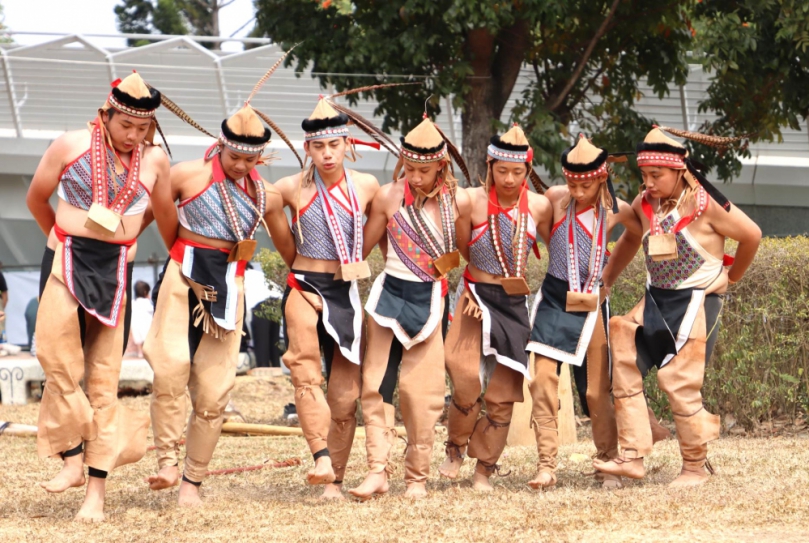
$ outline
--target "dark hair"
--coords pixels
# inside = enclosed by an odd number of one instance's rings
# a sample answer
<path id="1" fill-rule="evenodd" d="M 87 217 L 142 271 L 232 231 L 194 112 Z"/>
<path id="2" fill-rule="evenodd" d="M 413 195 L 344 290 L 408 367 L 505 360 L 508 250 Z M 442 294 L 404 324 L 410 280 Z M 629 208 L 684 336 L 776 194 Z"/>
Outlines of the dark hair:
<path id="1" fill-rule="evenodd" d="M 141 281 L 136 281 L 134 288 L 136 297 L 141 298 L 148 298 L 151 289 L 148 283 Z"/>

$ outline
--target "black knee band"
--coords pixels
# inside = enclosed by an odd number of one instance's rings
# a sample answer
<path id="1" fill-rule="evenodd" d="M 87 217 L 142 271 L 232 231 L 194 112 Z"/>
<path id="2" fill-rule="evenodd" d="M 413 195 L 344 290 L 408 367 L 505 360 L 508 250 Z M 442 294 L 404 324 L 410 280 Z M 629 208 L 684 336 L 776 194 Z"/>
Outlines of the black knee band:
<path id="1" fill-rule="evenodd" d="M 88 472 L 89 477 L 93 477 L 101 479 L 105 479 L 107 478 L 108 472 L 91 467 L 89 467 Z"/>
<path id="2" fill-rule="evenodd" d="M 63 459 L 75 456 L 81 454 L 83 451 L 83 446 L 80 442 L 80 444 L 72 449 L 71 449 L 60 454 L 61 458 Z"/>
<path id="3" fill-rule="evenodd" d="M 315 461 L 320 458 L 325 456 L 326 457 L 330 457 L 329 449 L 325 448 L 313 454 L 313 458 Z"/>
<path id="4" fill-rule="evenodd" d="M 332 484 L 339 485 L 340 485 L 344 482 L 341 480 L 336 480 L 332 482 Z"/>
<path id="5" fill-rule="evenodd" d="M 197 487 L 201 486 L 202 483 L 200 482 L 195 482 L 189 479 L 183 473 L 182 480 L 183 481 L 193 485 Z"/>

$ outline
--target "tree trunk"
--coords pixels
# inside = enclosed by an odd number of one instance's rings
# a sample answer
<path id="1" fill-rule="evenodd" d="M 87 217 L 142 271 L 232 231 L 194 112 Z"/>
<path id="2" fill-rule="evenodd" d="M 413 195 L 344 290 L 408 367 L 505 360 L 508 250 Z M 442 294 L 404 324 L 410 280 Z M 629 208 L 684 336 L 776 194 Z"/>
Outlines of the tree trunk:
<path id="1" fill-rule="evenodd" d="M 220 0 L 213 0 L 211 18 L 212 16 L 211 25 L 211 36 L 216 37 L 220 36 L 219 22 Z M 221 50 L 221 42 L 211 42 L 211 50 Z"/>
<path id="2" fill-rule="evenodd" d="M 485 181 L 486 171 L 486 150 L 490 139 L 495 133 L 495 121 L 499 121 L 505 105 L 512 91 L 529 44 L 529 34 L 528 25 L 523 21 L 517 21 L 513 26 L 501 29 L 496 38 L 485 29 L 475 29 L 469 32 L 464 48 L 466 57 L 470 62 L 473 72 L 469 82 L 469 89 L 464 96 L 464 109 L 462 113 L 463 145 L 463 155 L 471 175 L 470 185 L 475 186 Z"/>

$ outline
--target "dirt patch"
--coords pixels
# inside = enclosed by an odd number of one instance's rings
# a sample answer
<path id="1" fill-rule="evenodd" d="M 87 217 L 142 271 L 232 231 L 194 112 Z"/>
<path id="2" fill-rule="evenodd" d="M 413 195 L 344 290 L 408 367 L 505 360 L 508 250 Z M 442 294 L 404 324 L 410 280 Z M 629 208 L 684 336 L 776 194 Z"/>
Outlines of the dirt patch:
<path id="1" fill-rule="evenodd" d="M 475 494 L 466 481 L 451 482 L 437 478 L 437 467 L 443 456 L 444 432 L 437 435 L 428 499 L 415 503 L 403 498 L 403 442 L 398 441 L 393 455 L 396 468 L 390 495 L 367 503 L 322 503 L 317 500 L 320 489 L 306 486 L 304 477 L 312 462 L 303 438 L 222 437 L 210 469 L 223 469 L 301 457 L 303 466 L 255 471 L 210 478 L 203 486 L 205 505 L 195 512 L 176 508 L 176 491 L 150 492 L 142 479 L 155 470 L 154 452 L 138 463 L 116 470 L 108 479 L 107 522 L 94 527 L 69 523 L 82 501 L 81 489 L 50 496 L 35 485 L 58 471 L 57 460 L 37 460 L 34 439 L 0 437 L 4 476 L 0 482 L 0 541 L 128 541 L 195 542 L 210 540 L 325 541 L 647 541 L 805 541 L 809 528 L 809 440 L 798 436 L 755 438 L 726 437 L 711 445 L 711 461 L 720 472 L 709 484 L 699 489 L 671 491 L 665 486 L 680 470 L 676 441 L 659 443 L 647 460 L 649 475 L 644 482 L 628 482 L 626 488 L 611 493 L 600 490 L 586 474 L 591 471 L 589 457 L 595 452 L 587 423 L 579 427 L 580 443 L 560 448 L 559 487 L 549 492 L 533 492 L 525 484 L 534 474 L 536 451 L 529 447 L 507 447 L 501 463 L 511 476 L 494 479 L 494 495 Z M 293 400 L 288 377 L 265 379 L 239 376 L 233 397 L 235 404 L 248 422 L 280 424 L 283 405 Z M 346 483 L 349 488 L 360 483 L 365 474 L 364 442 L 357 439 L 349 463 Z M 0 419 L 36 425 L 38 404 L 0 407 Z M 126 397 L 121 400 L 137 410 L 148 411 L 149 397 Z M 467 460 L 460 475 L 470 477 L 474 466 Z"/>

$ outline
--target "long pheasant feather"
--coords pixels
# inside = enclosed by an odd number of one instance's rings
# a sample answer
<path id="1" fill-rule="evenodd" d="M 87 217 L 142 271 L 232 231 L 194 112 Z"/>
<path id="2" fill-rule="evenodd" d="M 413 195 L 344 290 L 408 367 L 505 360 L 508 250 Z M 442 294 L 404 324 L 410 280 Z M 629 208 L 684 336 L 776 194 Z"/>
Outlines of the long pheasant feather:
<path id="1" fill-rule="evenodd" d="M 467 182 L 471 184 L 473 181 L 466 164 L 461 154 L 451 141 L 435 123 L 433 123 L 436 129 L 444 140 L 447 146 L 448 152 L 458 165 L 466 178 Z"/>
<path id="2" fill-rule="evenodd" d="M 725 148 L 737 142 L 747 138 L 747 136 L 729 137 L 722 137 L 668 127 L 660 126 L 659 129 L 676 136 L 694 141 L 709 146 L 719 148 Z"/>
<path id="3" fill-rule="evenodd" d="M 353 94 L 385 88 L 404 86 L 420 85 L 423 83 L 417 82 L 407 82 L 405 83 L 390 83 L 367 86 L 346 90 L 329 96 L 329 99 L 334 100 L 332 99 Z"/>
<path id="4" fill-rule="evenodd" d="M 535 189 L 538 194 L 544 194 L 548 187 L 532 167 L 529 172 L 529 177 Z"/>
<path id="5" fill-rule="evenodd" d="M 161 104 L 167 109 L 183 121 L 212 138 L 216 139 L 218 138 L 209 132 L 195 121 L 176 104 L 163 93 L 161 93 Z"/>
<path id="6" fill-rule="evenodd" d="M 294 154 L 299 162 L 302 169 L 303 167 L 303 161 L 299 155 L 291 142 L 282 130 L 273 122 L 269 116 L 262 112 L 254 108 L 253 109 L 256 114 L 268 124 L 272 130 L 274 130 L 288 146 Z"/>
<path id="7" fill-rule="evenodd" d="M 342 105 L 329 102 L 336 110 L 347 115 L 352 122 L 359 128 L 387 149 L 391 153 L 398 158 L 399 155 L 398 148 L 388 135 L 383 132 L 372 123 L 357 113 Z"/>
<path id="8" fill-rule="evenodd" d="M 293 50 L 300 44 L 300 42 L 294 45 L 280 57 L 262 77 L 258 81 L 245 102 L 246 107 L 264 84 L 289 54 Z"/>
<path id="9" fill-rule="evenodd" d="M 159 123 L 156 117 L 154 119 L 156 127 L 166 148 L 166 150 L 170 158 L 174 158 L 171 152 L 165 136 Z"/>

